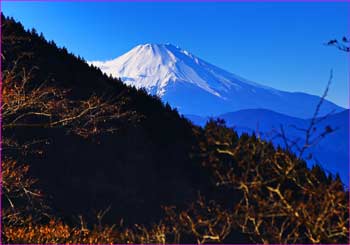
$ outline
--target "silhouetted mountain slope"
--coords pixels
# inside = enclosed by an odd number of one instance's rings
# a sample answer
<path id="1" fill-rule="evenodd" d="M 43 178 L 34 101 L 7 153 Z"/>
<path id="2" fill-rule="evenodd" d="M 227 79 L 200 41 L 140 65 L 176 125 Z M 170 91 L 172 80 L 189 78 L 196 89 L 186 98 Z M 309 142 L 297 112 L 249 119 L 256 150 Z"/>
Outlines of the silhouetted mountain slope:
<path id="1" fill-rule="evenodd" d="M 339 178 L 328 176 L 318 166 L 307 170 L 305 161 L 298 159 L 289 152 L 277 149 L 271 144 L 254 136 L 240 135 L 220 121 L 211 121 L 203 128 L 195 126 L 168 105 L 140 90 L 128 87 L 116 79 L 109 78 L 100 71 L 40 36 L 34 31 L 28 32 L 12 19 L 2 16 L 2 75 L 10 70 L 16 75 L 5 81 L 16 84 L 17 79 L 31 71 L 28 83 L 35 88 L 43 83 L 68 91 L 69 101 L 78 101 L 93 94 L 122 102 L 119 113 L 132 112 L 137 115 L 137 120 L 126 121 L 115 119 L 106 123 L 105 128 L 116 127 L 117 131 L 85 138 L 74 134 L 67 134 L 66 128 L 36 127 L 1 128 L 3 140 L 14 140 L 18 146 L 35 143 L 35 151 L 29 152 L 16 149 L 2 149 L 2 157 L 15 159 L 19 164 L 28 163 L 30 168 L 30 176 L 38 179 L 37 187 L 44 192 L 40 197 L 47 199 L 53 217 L 63 220 L 67 227 L 78 227 L 79 233 L 69 241 L 66 236 L 57 240 L 58 232 L 54 220 L 27 220 L 20 224 L 2 220 L 7 232 L 6 242 L 23 243 L 37 239 L 36 232 L 47 242 L 78 243 L 89 239 L 80 236 L 85 230 L 77 216 L 82 215 L 89 224 L 96 224 L 94 232 L 101 232 L 100 225 L 95 219 L 98 211 L 111 207 L 110 211 L 103 218 L 103 223 L 114 224 L 116 229 L 107 234 L 115 238 L 105 241 L 123 243 L 137 241 L 176 241 L 174 232 L 177 228 L 183 243 L 196 243 L 205 237 L 205 241 L 233 243 L 248 243 L 254 241 L 277 243 L 283 241 L 277 229 L 287 222 L 292 228 L 284 236 L 294 235 L 293 242 L 308 243 L 315 241 L 304 235 L 316 225 L 320 227 L 314 234 L 320 235 L 320 242 L 346 241 L 348 234 L 343 228 L 347 222 L 347 197 Z M 164 230 L 153 233 L 157 240 L 145 238 L 150 233 L 139 227 L 133 227 L 140 235 L 135 238 L 129 238 L 132 234 L 128 228 L 123 234 L 118 231 L 121 217 L 125 220 L 122 229 L 133 223 L 162 223 Z M 252 214 L 262 220 L 262 234 L 252 234 L 244 228 L 245 218 L 250 218 Z M 172 215 L 165 216 L 161 210 L 162 205 L 177 206 Z M 206 230 L 217 229 L 223 239 L 211 236 L 206 240 L 211 231 L 202 231 L 202 227 Z M 13 211 L 10 201 L 3 199 L 2 209 Z M 199 199 L 199 204 L 194 204 L 193 200 L 198 200 L 198 192 L 208 200 L 208 205 Z M 328 196 L 335 197 L 329 203 L 318 190 L 325 190 Z M 54 228 L 53 235 L 45 228 L 47 224 Z M 330 229 L 332 233 L 324 235 L 323 228 Z M 319 217 L 327 217 L 320 226 Z M 29 238 L 24 233 L 33 228 Z M 42 118 L 36 117 L 35 123 L 40 124 Z M 21 186 L 21 181 L 15 178 L 14 183 Z M 29 202 L 24 195 L 20 201 Z M 30 204 L 29 213 L 43 210 L 32 210 Z M 221 228 L 229 232 L 222 235 Z M 3 95 L 13 92 L 3 90 Z M 50 144 L 40 144 L 43 139 Z M 209 220 L 203 226 L 203 218 Z M 7 178 L 14 172 L 8 171 Z"/>
<path id="2" fill-rule="evenodd" d="M 234 128 L 238 133 L 258 133 L 263 139 L 270 140 L 276 145 L 284 146 L 284 140 L 280 137 L 276 137 L 281 131 L 280 127 L 283 126 L 286 135 L 288 139 L 293 140 L 299 139 L 299 146 L 305 143 L 305 132 L 297 129 L 307 129 L 310 124 L 311 119 L 303 119 L 292 117 L 269 110 L 259 109 L 252 109 L 248 110 L 243 110 L 219 115 L 218 118 L 224 119 L 227 125 Z M 333 114 L 323 120 L 315 126 L 314 137 L 324 132 L 325 128 L 329 126 L 336 131 L 326 136 L 315 145 L 305 152 L 304 156 L 312 155 L 312 159 L 308 160 L 310 166 L 318 162 L 326 170 L 334 174 L 339 173 L 344 183 L 349 183 L 349 127 L 349 109 L 345 111 Z M 188 118 L 197 125 L 204 126 L 209 119 L 207 118 L 194 115 L 187 115 Z"/>
<path id="3" fill-rule="evenodd" d="M 303 118 L 310 118 L 320 98 L 316 96 L 299 92 L 288 92 L 279 90 L 250 81 L 211 64 L 180 48 L 170 44 L 149 44 L 138 45 L 128 52 L 112 60 L 89 62 L 99 68 L 105 73 L 114 77 L 120 77 L 124 83 L 140 88 L 144 88 L 148 93 L 157 95 L 165 102 L 178 109 L 181 114 L 193 114 L 203 116 L 216 116 L 224 113 L 246 109 L 268 109 L 291 116 Z M 321 116 L 332 110 L 339 112 L 344 109 L 325 99 L 323 107 L 319 110 Z"/>
<path id="4" fill-rule="evenodd" d="M 110 97 L 117 97 L 126 101 L 123 110 L 136 112 L 141 119 L 133 124 L 119 125 L 120 129 L 116 134 L 100 136 L 92 141 L 66 134 L 63 130 L 57 129 L 34 130 L 28 129 L 18 130 L 12 133 L 23 142 L 33 137 L 37 139 L 50 138 L 51 144 L 45 148 L 45 154 L 40 158 L 32 157 L 30 161 L 32 174 L 39 179 L 44 190 L 52 199 L 53 206 L 68 216 L 82 213 L 91 215 L 97 210 L 104 209 L 111 205 L 113 221 L 122 217 L 131 222 L 138 222 L 156 220 L 162 204 L 183 204 L 194 196 L 200 185 L 206 185 L 201 179 L 196 161 L 189 157 L 196 140 L 192 133 L 192 125 L 168 106 L 164 106 L 160 100 L 150 96 L 145 92 L 128 87 L 116 79 L 110 78 L 97 69 L 91 67 L 82 60 L 69 53 L 63 48 L 57 48 L 53 42 L 48 42 L 34 31 L 25 31 L 21 24 L 2 16 L 2 71 L 13 68 L 14 62 L 18 61 L 18 70 L 32 71 L 31 80 L 38 85 L 44 82 L 62 88 L 69 89 L 71 98 L 85 98 L 93 94 L 97 94 Z"/>

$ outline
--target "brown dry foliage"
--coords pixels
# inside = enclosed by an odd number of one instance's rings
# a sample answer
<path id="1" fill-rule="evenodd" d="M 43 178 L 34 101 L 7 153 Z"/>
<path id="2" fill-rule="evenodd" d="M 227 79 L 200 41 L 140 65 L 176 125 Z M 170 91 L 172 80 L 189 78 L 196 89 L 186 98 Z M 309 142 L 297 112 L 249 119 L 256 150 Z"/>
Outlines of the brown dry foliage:
<path id="1" fill-rule="evenodd" d="M 39 243 L 44 244 L 48 243 L 89 244 L 102 244 L 125 243 L 150 243 L 165 244 L 165 226 L 160 225 L 156 226 L 149 230 L 141 226 L 136 226 L 132 229 L 126 229 L 122 231 L 119 231 L 112 226 L 106 226 L 101 228 L 95 227 L 88 229 L 81 227 L 71 227 L 60 221 L 52 220 L 47 224 L 27 224 L 26 226 L 18 227 L 5 227 L 3 234 L 7 241 L 14 243 Z"/>
<path id="2" fill-rule="evenodd" d="M 101 229 L 91 229 L 91 230 L 80 228 L 72 228 L 60 221 L 52 219 L 46 224 L 27 223 L 25 226 L 15 227 L 17 226 L 4 227 L 3 235 L 8 242 L 15 243 L 37 243 L 41 244 L 52 243 L 67 243 L 71 244 L 80 243 L 90 244 L 99 243 L 105 243 L 103 244 L 113 243 L 113 235 L 112 229 L 108 228 Z"/>
<path id="3" fill-rule="evenodd" d="M 119 120 L 130 121 L 139 119 L 135 112 L 131 111 L 123 112 L 122 107 L 125 102 L 121 97 L 111 99 L 107 99 L 94 95 L 85 100 L 74 100 L 69 98 L 69 91 L 50 86 L 45 82 L 38 86 L 34 86 L 30 73 L 20 69 L 16 61 L 11 70 L 2 71 L 2 101 L 1 105 L 2 125 L 2 195 L 3 199 L 2 212 L 3 236 L 7 237 L 8 241 L 14 242 L 23 239 L 22 242 L 32 242 L 45 241 L 43 229 L 50 233 L 55 230 L 52 222 L 46 226 L 39 223 L 45 217 L 51 217 L 47 212 L 49 208 L 45 205 L 44 196 L 35 186 L 37 181 L 28 175 L 29 165 L 20 163 L 8 154 L 7 150 L 16 149 L 16 154 L 25 156 L 29 151 L 42 152 L 38 145 L 48 143 L 46 139 L 33 139 L 25 143 L 19 143 L 13 136 L 12 132 L 18 128 L 52 128 L 63 127 L 69 132 L 85 138 L 103 133 L 111 133 L 119 129 L 115 126 L 108 126 L 108 123 L 113 121 L 114 125 Z M 33 240 L 33 231 L 38 237 L 38 241 Z M 57 229 L 64 230 L 64 226 L 57 225 Z M 48 236 L 47 241 L 55 242 Z M 17 232 L 11 233 L 14 229 Z"/>
<path id="4" fill-rule="evenodd" d="M 232 230 L 232 216 L 229 211 L 224 209 L 214 201 L 207 202 L 203 196 L 199 196 L 196 202 L 190 204 L 186 210 L 178 210 L 174 207 L 165 207 L 166 216 L 165 216 L 164 220 L 169 226 L 174 238 L 173 243 L 179 243 L 183 237 L 188 237 L 199 244 L 211 242 L 215 242 L 219 243 L 224 241 L 225 238 L 229 235 Z"/>
<path id="5" fill-rule="evenodd" d="M 25 164 L 19 164 L 14 160 L 3 159 L 2 164 L 2 195 L 3 199 L 2 214 L 2 222 L 6 224 L 17 225 L 23 225 L 32 220 L 46 215 L 47 207 L 44 205 L 42 192 L 34 187 L 36 180 L 32 178 L 28 177 L 29 166 Z"/>
<path id="6" fill-rule="evenodd" d="M 7 204 L 2 210 L 2 242 L 11 243 L 165 243 L 179 243 L 185 241 L 193 241 L 198 243 L 217 242 L 224 242 L 233 230 L 238 230 L 247 235 L 252 242 L 263 243 L 347 243 L 349 235 L 348 194 L 344 189 L 339 179 L 322 178 L 315 172 L 306 169 L 305 163 L 293 155 L 280 149 L 275 150 L 272 145 L 254 137 L 243 136 L 239 138 L 234 131 L 217 122 L 212 121 L 207 124 L 200 141 L 200 156 L 203 160 L 202 165 L 213 173 L 217 188 L 233 189 L 237 195 L 226 198 L 235 200 L 232 207 L 224 208 L 218 204 L 221 200 L 206 202 L 202 196 L 185 210 L 178 210 L 173 207 L 165 207 L 165 216 L 159 223 L 151 226 L 137 225 L 127 228 L 99 224 L 89 227 L 82 222 L 80 226 L 71 226 L 53 217 L 48 221 L 42 220 L 40 216 L 47 216 L 42 193 L 35 188 L 35 181 L 27 175 L 29 167 L 5 156 L 2 162 L 2 194 Z M 25 72 L 3 71 L 3 92 L 2 115 L 4 131 L 20 127 L 64 127 L 70 132 L 86 137 L 103 132 L 114 132 L 115 128 L 104 127 L 111 120 L 132 120 L 137 116 L 132 112 L 122 112 L 122 100 L 105 100 L 94 95 L 86 100 L 68 100 L 68 92 L 43 84 L 37 88 L 28 83 L 30 75 Z M 26 148 L 10 137 L 5 137 L 2 144 L 8 147 Z"/>
<path id="7" fill-rule="evenodd" d="M 77 100 L 69 99 L 69 91 L 60 89 L 45 82 L 41 83 L 39 86 L 35 86 L 31 80 L 31 71 L 27 72 L 23 69 L 20 73 L 16 62 L 12 69 L 3 71 L 2 78 L 2 103 L 1 107 L 2 113 L 2 128 L 5 130 L 22 127 L 39 127 L 43 128 L 54 127 L 64 127 L 70 132 L 74 133 L 83 137 L 87 137 L 105 132 L 114 132 L 118 128 L 106 126 L 109 121 L 123 120 L 127 121 L 132 120 L 136 120 L 138 117 L 134 111 L 122 111 L 125 101 L 121 95 L 117 97 L 108 99 L 95 95 L 91 95 L 87 100 Z"/>
<path id="8" fill-rule="evenodd" d="M 339 180 L 329 179 L 324 180 L 315 172 L 307 170 L 304 162 L 291 154 L 280 149 L 275 150 L 272 145 L 254 137 L 243 136 L 239 138 L 233 131 L 220 123 L 212 121 L 208 123 L 204 131 L 204 136 L 200 144 L 203 166 L 213 172 L 218 188 L 224 187 L 236 190 L 237 196 L 228 197 L 236 200 L 231 208 L 224 208 L 213 201 L 207 202 L 201 196 L 185 210 L 179 210 L 174 207 L 165 207 L 165 216 L 160 222 L 149 227 L 142 225 L 135 225 L 129 228 L 125 228 L 113 226 L 105 226 L 100 223 L 89 228 L 82 222 L 80 226 L 70 226 L 57 219 L 53 218 L 48 222 L 36 220 L 32 215 L 34 208 L 44 213 L 44 206 L 36 205 L 30 205 L 32 200 L 40 202 L 42 194 L 32 186 L 36 182 L 27 176 L 28 166 L 24 165 L 17 165 L 16 161 L 10 160 L 3 161 L 3 194 L 9 198 L 8 203 L 14 203 L 12 199 L 22 198 L 26 201 L 25 210 L 31 210 L 30 214 L 15 209 L 15 204 L 3 209 L 3 242 L 16 243 L 177 243 L 185 241 L 193 241 L 199 243 L 215 242 L 217 243 L 225 241 L 232 231 L 238 230 L 247 235 L 254 243 L 346 243 L 349 235 L 347 227 L 349 221 L 348 210 L 348 196 Z"/>
<path id="9" fill-rule="evenodd" d="M 93 244 L 131 243 L 146 244 L 152 243 L 156 244 L 179 243 L 185 241 L 182 239 L 188 239 L 199 244 L 210 242 L 222 242 L 231 230 L 231 215 L 212 202 L 208 204 L 200 197 L 196 203 L 194 203 L 186 210 L 178 212 L 174 207 L 165 207 L 166 214 L 164 219 L 160 222 L 149 227 L 137 224 L 129 228 L 125 228 L 113 226 L 98 225 L 88 228 L 86 224 L 82 221 L 80 226 L 70 226 L 57 219 L 52 219 L 45 224 L 41 224 L 29 221 L 25 225 L 17 226 L 5 226 L 3 230 L 3 241 L 13 243 L 63 243 L 74 244 L 78 243 Z"/>
<path id="10" fill-rule="evenodd" d="M 237 190 L 241 198 L 233 207 L 233 216 L 234 226 L 239 228 L 244 233 L 248 234 L 252 242 L 263 243 L 347 243 L 349 236 L 348 193 L 344 191 L 341 180 L 328 178 L 324 180 L 311 171 L 307 170 L 304 162 L 291 154 L 280 149 L 275 150 L 271 144 L 254 137 L 243 136 L 238 140 L 234 137 L 223 137 L 223 132 L 227 131 L 226 127 L 215 122 L 210 122 L 206 129 L 208 139 L 206 144 L 202 147 L 208 156 L 205 165 L 210 167 L 215 174 L 218 186 L 223 186 Z"/>

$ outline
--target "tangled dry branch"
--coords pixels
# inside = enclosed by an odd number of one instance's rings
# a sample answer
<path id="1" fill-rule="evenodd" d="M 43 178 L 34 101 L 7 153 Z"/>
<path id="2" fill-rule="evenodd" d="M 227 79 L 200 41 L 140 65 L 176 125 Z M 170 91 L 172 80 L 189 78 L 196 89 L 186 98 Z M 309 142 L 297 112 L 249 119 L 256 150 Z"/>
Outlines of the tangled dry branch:
<path id="1" fill-rule="evenodd" d="M 348 225 L 349 220 L 348 209 L 348 193 L 344 191 L 340 180 L 330 178 L 325 180 L 315 172 L 307 170 L 304 162 L 291 154 L 280 149 L 274 150 L 273 145 L 256 138 L 242 137 L 238 140 L 220 139 L 221 132 L 216 132 L 207 128 L 209 141 L 205 149 L 212 149 L 205 165 L 211 167 L 216 176 L 217 185 L 238 191 L 239 201 L 234 205 L 232 214 L 234 225 L 244 233 L 248 234 L 252 242 L 263 243 L 330 243 L 347 242 L 349 236 Z M 218 126 L 217 131 L 227 130 L 222 126 Z M 214 143 L 221 142 L 221 144 Z"/>

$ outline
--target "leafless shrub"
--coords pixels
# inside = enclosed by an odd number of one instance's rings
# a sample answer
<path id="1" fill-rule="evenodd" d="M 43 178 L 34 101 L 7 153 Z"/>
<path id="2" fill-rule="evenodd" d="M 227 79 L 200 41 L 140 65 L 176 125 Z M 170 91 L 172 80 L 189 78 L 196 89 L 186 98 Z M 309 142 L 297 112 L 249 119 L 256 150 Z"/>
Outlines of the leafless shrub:
<path id="1" fill-rule="evenodd" d="M 237 194 L 231 198 L 238 198 L 238 202 L 232 208 L 233 227 L 239 229 L 250 237 L 252 242 L 263 243 L 336 243 L 347 242 L 349 237 L 348 224 L 349 220 L 348 209 L 348 195 L 343 189 L 341 181 L 332 179 L 324 180 L 311 171 L 307 169 L 302 160 L 281 149 L 275 150 L 272 145 L 253 137 L 242 137 L 238 140 L 230 140 L 221 138 L 222 126 L 215 131 L 211 130 L 205 149 L 211 149 L 207 158 L 205 166 L 210 167 L 215 174 L 217 186 L 221 186 L 235 190 Z"/>
<path id="2" fill-rule="evenodd" d="M 327 42 L 325 45 L 332 46 L 336 47 L 337 48 L 342 51 L 346 52 L 350 52 L 350 46 L 349 48 L 350 42 L 349 38 L 348 38 L 344 36 L 341 40 L 334 39 Z"/>
<path id="3" fill-rule="evenodd" d="M 306 151 L 310 148 L 316 145 L 321 141 L 327 136 L 335 132 L 339 128 L 333 128 L 329 125 L 325 127 L 322 131 L 317 133 L 317 128 L 320 123 L 330 117 L 334 112 L 334 110 L 325 115 L 320 117 L 319 114 L 321 108 L 328 94 L 329 90 L 333 77 L 333 73 L 331 70 L 330 76 L 325 89 L 316 107 L 313 115 L 308 126 L 305 128 L 301 128 L 294 125 L 289 125 L 289 127 L 294 129 L 303 133 L 303 138 L 298 137 L 292 139 L 287 137 L 285 129 L 281 124 L 279 130 L 273 130 L 274 135 L 273 139 L 277 138 L 281 138 L 284 144 L 284 148 L 289 151 L 293 151 L 296 152 L 299 158 L 303 158 Z M 307 157 L 308 161 L 313 157 L 310 153 Z"/>
<path id="4" fill-rule="evenodd" d="M 105 99 L 93 94 L 88 100 L 72 100 L 68 99 L 68 95 L 69 91 L 59 89 L 53 86 L 43 83 L 39 86 L 35 87 L 30 83 L 30 71 L 28 74 L 24 69 L 21 73 L 15 72 L 19 69 L 15 65 L 11 71 L 7 70 L 3 71 L 3 80 L 2 103 L 1 109 L 2 111 L 2 128 L 4 130 L 22 127 L 38 127 L 42 128 L 57 127 L 66 127 L 69 131 L 85 137 L 105 132 L 113 132 L 118 128 L 102 126 L 101 125 L 113 120 L 132 120 L 136 118 L 136 112 L 123 112 L 122 106 L 125 102 L 122 97 L 110 99 Z"/>
<path id="5" fill-rule="evenodd" d="M 199 196 L 196 202 L 192 203 L 186 210 L 181 211 L 177 211 L 175 207 L 165 207 L 166 215 L 164 220 L 168 225 L 175 238 L 174 243 L 179 243 L 184 235 L 185 236 L 191 237 L 199 244 L 214 242 L 220 243 L 230 234 L 232 227 L 232 218 L 230 213 L 219 205 L 213 201 L 206 202 L 204 196 Z"/>
<path id="6" fill-rule="evenodd" d="M 42 194 L 35 186 L 36 180 L 28 176 L 29 165 L 21 163 L 7 152 L 14 149 L 21 155 L 34 152 L 43 155 L 42 149 L 38 146 L 51 142 L 47 139 L 41 139 L 33 138 L 24 143 L 19 141 L 10 133 L 20 128 L 64 128 L 68 132 L 87 138 L 102 133 L 112 133 L 118 130 L 117 122 L 124 121 L 132 121 L 140 119 L 135 112 L 125 112 L 122 108 L 125 102 L 122 96 L 111 99 L 107 99 L 94 95 L 85 100 L 75 100 L 69 99 L 69 92 L 43 82 L 39 87 L 32 84 L 31 73 L 21 68 L 16 61 L 11 69 L 2 71 L 2 101 L 1 105 L 2 119 L 2 192 L 4 203 L 2 210 L 2 222 L 6 225 L 22 225 L 37 221 L 40 216 L 47 216 L 47 207 L 44 202 Z"/>
<path id="7" fill-rule="evenodd" d="M 29 165 L 23 164 L 18 164 L 15 160 L 3 159 L 2 162 L 2 193 L 3 199 L 2 216 L 2 223 L 14 225 L 22 225 L 35 220 L 39 219 L 44 216 L 49 216 L 47 213 L 48 208 L 43 200 L 43 196 L 40 190 L 35 187 L 36 180 L 28 176 Z"/>

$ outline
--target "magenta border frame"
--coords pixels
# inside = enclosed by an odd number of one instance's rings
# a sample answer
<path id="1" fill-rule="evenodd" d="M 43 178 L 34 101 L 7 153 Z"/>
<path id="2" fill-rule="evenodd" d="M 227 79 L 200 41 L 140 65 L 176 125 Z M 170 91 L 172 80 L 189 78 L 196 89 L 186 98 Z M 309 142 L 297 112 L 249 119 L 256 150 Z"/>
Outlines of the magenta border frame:
<path id="1" fill-rule="evenodd" d="M 283 3 L 287 3 L 298 2 L 296 3 L 309 2 L 319 3 L 324 2 L 348 2 L 349 4 L 348 8 L 349 12 L 348 21 L 350 22 L 350 0 L 0 0 L 0 11 L 2 14 L 2 2 L 123 2 L 146 3 L 158 2 L 169 3 L 173 2 L 186 3 L 205 3 L 212 2 L 231 3 L 235 2 L 246 3 L 261 3 L 266 2 Z M 350 108 L 350 52 L 348 55 L 348 108 Z M 2 165 L 0 163 L 0 219 L 2 214 Z M 0 158 L 2 163 L 2 113 L 1 109 L 0 110 Z M 2 105 L 2 63 L 0 58 L 0 108 L 3 106 Z M 0 220 L 0 245 L 2 244 L 2 220 Z M 348 162 L 349 169 L 348 176 L 349 174 L 348 192 L 350 192 L 350 162 Z M 348 159 L 350 159 L 350 143 L 348 149 Z M 349 114 L 348 128 L 350 133 L 350 116 Z M 350 214 L 350 194 L 349 196 L 349 205 L 348 210 Z M 0 55 L 2 52 L 2 46 L 0 41 Z M 0 35 L 2 38 L 1 31 L 1 18 L 0 21 Z M 348 35 L 350 35 L 350 24 L 349 25 Z M 349 221 L 348 227 L 350 231 L 350 219 Z M 350 236 L 349 238 L 348 244 L 350 244 Z M 276 244 L 270 244 L 273 245 L 278 245 Z"/>

